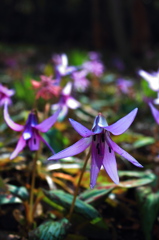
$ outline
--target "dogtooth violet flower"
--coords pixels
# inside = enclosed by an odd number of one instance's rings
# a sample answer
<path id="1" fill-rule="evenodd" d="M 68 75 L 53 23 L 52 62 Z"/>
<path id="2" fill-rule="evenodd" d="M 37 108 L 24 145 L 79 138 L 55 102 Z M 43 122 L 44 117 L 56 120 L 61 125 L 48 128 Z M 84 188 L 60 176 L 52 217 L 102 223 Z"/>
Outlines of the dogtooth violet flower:
<path id="1" fill-rule="evenodd" d="M 115 155 L 115 152 L 125 158 L 133 164 L 138 167 L 143 167 L 137 160 L 124 150 L 115 143 L 111 138 L 110 133 L 115 135 L 119 135 L 126 131 L 129 127 L 133 121 L 136 115 L 138 109 L 136 108 L 127 115 L 119 120 L 115 123 L 109 126 L 108 126 L 107 122 L 104 117 L 100 112 L 96 118 L 95 118 L 93 126 L 91 130 L 88 129 L 81 124 L 77 122 L 70 118 L 70 122 L 73 127 L 83 138 L 81 139 L 71 146 L 50 157 L 48 160 L 57 160 L 63 158 L 69 157 L 80 153 L 90 146 L 91 146 L 91 159 L 90 182 L 90 187 L 92 188 L 95 186 L 97 177 L 101 167 L 103 166 L 107 173 L 113 181 L 117 184 L 119 183 L 119 179 L 117 171 L 117 167 Z"/>
<path id="2" fill-rule="evenodd" d="M 159 104 L 159 70 L 156 72 L 152 72 L 151 74 L 143 70 L 139 70 L 138 73 L 141 77 L 145 79 L 149 84 L 149 86 L 152 90 L 157 92 L 157 99 L 154 100 L 155 105 L 156 104 Z"/>
<path id="3" fill-rule="evenodd" d="M 63 53 L 64 54 L 59 55 L 61 54 L 57 54 L 53 55 L 52 59 L 54 63 L 55 67 L 55 71 L 56 79 L 59 79 L 60 81 L 61 77 L 62 77 L 70 74 L 76 70 L 76 67 L 72 66 L 68 66 L 68 59 L 67 55 Z"/>
<path id="4" fill-rule="evenodd" d="M 81 104 L 76 99 L 71 96 L 72 87 L 72 83 L 70 82 L 68 82 L 61 92 L 60 99 L 58 103 L 52 105 L 51 108 L 54 112 L 55 111 L 60 108 L 61 110 L 61 111 L 58 117 L 59 120 L 63 120 L 67 114 L 69 108 L 73 109 L 77 109 Z"/>
<path id="5" fill-rule="evenodd" d="M 15 91 L 11 89 L 9 89 L 1 84 L 0 85 L 0 106 L 3 106 L 5 103 L 10 104 L 12 103 L 11 96 L 14 95 Z"/>
<path id="6" fill-rule="evenodd" d="M 56 121 L 60 111 L 60 109 L 53 114 L 55 115 L 53 115 L 42 122 L 38 124 L 38 118 L 35 110 L 32 110 L 29 115 L 25 125 L 24 126 L 13 122 L 9 115 L 8 110 L 8 106 L 6 103 L 4 106 L 4 118 L 8 126 L 15 131 L 20 132 L 22 131 L 22 134 L 19 140 L 15 149 L 11 155 L 10 158 L 11 159 L 15 158 L 18 154 L 18 153 L 22 151 L 25 146 L 27 146 L 29 147 L 31 151 L 36 151 L 39 149 L 40 145 L 40 141 L 44 142 L 50 149 L 54 154 L 54 150 L 51 147 L 39 133 L 39 131 L 43 133 L 48 131 L 51 127 Z"/>
<path id="7" fill-rule="evenodd" d="M 31 81 L 33 88 L 37 90 L 36 97 L 37 99 L 41 97 L 42 98 L 46 100 L 53 98 L 53 96 L 59 96 L 61 89 L 60 85 L 59 87 L 56 80 L 52 79 L 52 76 L 48 76 L 50 77 L 43 75 L 40 76 L 41 81 L 39 81 L 31 80 Z"/>

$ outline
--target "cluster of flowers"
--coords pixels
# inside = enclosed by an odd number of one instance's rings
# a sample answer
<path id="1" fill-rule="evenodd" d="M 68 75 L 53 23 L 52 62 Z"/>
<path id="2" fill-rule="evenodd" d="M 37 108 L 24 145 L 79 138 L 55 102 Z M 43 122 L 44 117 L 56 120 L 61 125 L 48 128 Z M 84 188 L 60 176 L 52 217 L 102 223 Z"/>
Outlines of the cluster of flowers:
<path id="1" fill-rule="evenodd" d="M 11 102 L 10 97 L 14 94 L 14 90 L 9 90 L 5 87 L 1 85 L 0 88 L 0 104 L 4 106 L 4 118 L 8 126 L 15 131 L 22 132 L 16 147 L 9 159 L 15 158 L 27 145 L 31 151 L 37 151 L 40 145 L 40 141 L 44 142 L 54 154 L 47 160 L 56 160 L 75 155 L 80 153 L 90 146 L 91 148 L 91 175 L 90 186 L 92 189 L 95 185 L 98 174 L 102 166 L 103 166 L 110 178 L 117 184 L 119 183 L 119 179 L 117 171 L 117 167 L 115 155 L 115 152 L 125 158 L 137 167 L 142 167 L 142 165 L 133 157 L 123 149 L 116 144 L 111 138 L 111 134 L 115 135 L 119 135 L 125 132 L 133 122 L 138 110 L 137 108 L 132 111 L 127 115 L 119 120 L 115 123 L 109 126 L 104 116 L 100 113 L 95 118 L 92 129 L 90 130 L 78 122 L 74 121 L 73 119 L 69 119 L 72 126 L 82 137 L 78 142 L 56 154 L 49 144 L 45 140 L 41 135 L 40 132 L 47 132 L 57 120 L 61 112 L 66 115 L 69 107 L 74 109 L 80 106 L 80 103 L 71 96 L 72 83 L 68 82 L 65 87 L 61 90 L 60 82 L 62 77 L 69 74 L 74 81 L 74 87 L 79 88 L 79 82 L 83 88 L 87 87 L 89 82 L 86 78 L 87 73 L 92 73 L 99 77 L 103 72 L 104 68 L 98 57 L 95 53 L 90 53 L 90 61 L 85 63 L 79 68 L 72 66 L 68 66 L 67 56 L 65 54 L 52 56 L 55 66 L 55 80 L 51 77 L 41 76 L 41 81 L 39 82 L 32 79 L 32 85 L 37 91 L 36 98 L 42 97 L 45 99 L 49 99 L 54 95 L 56 96 L 60 94 L 60 99 L 59 103 L 53 105 L 52 108 L 57 111 L 51 116 L 40 123 L 38 123 L 38 118 L 36 110 L 32 110 L 24 126 L 13 122 L 8 113 L 8 106 Z"/>

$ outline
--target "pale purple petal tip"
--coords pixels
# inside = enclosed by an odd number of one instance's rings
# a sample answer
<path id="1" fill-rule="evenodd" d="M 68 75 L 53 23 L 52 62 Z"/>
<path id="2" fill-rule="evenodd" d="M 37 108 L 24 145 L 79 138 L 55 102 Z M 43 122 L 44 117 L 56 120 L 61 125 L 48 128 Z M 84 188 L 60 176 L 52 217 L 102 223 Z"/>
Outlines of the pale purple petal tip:
<path id="1" fill-rule="evenodd" d="M 23 138 L 23 136 L 21 136 L 14 151 L 13 152 L 10 157 L 11 160 L 15 158 L 18 154 L 20 152 L 21 152 L 26 145 L 26 142 Z"/>
<path id="2" fill-rule="evenodd" d="M 123 149 L 120 147 L 114 142 L 109 138 L 109 143 L 112 149 L 121 156 L 125 158 L 129 161 L 134 165 L 141 168 L 143 167 L 136 159 Z"/>
<path id="3" fill-rule="evenodd" d="M 9 115 L 8 110 L 8 106 L 6 103 L 4 106 L 4 118 L 8 126 L 15 131 L 22 131 L 24 128 L 24 126 L 18 124 L 12 121 L 12 120 Z"/>
<path id="4" fill-rule="evenodd" d="M 92 135 L 94 135 L 94 133 L 90 130 L 83 126 L 83 125 L 72 119 L 69 119 L 70 122 L 74 129 L 83 137 L 88 137 Z"/>
<path id="5" fill-rule="evenodd" d="M 149 104 L 152 114 L 154 118 L 158 125 L 159 123 L 159 112 L 149 101 Z"/>
<path id="6" fill-rule="evenodd" d="M 65 149 L 54 155 L 47 159 L 50 160 L 56 160 L 72 156 L 76 155 L 80 153 L 86 149 L 91 143 L 92 141 L 92 137 L 87 137 L 89 138 L 83 138 L 81 139 L 77 142 L 71 146 Z"/>
<path id="7" fill-rule="evenodd" d="M 56 121 L 61 110 L 60 107 L 53 115 L 39 124 L 33 127 L 35 128 L 42 132 L 47 132 Z"/>
<path id="8" fill-rule="evenodd" d="M 110 148 L 106 142 L 105 145 L 105 152 L 103 161 L 103 165 L 110 178 L 112 179 L 114 183 L 119 184 L 119 178 L 117 170 L 117 165 L 115 155 L 113 149 Z"/>
<path id="9" fill-rule="evenodd" d="M 115 123 L 109 126 L 105 127 L 104 128 L 108 131 L 112 133 L 114 135 L 119 135 L 125 132 L 129 127 L 132 123 L 133 122 L 138 110 L 138 108 L 136 108 L 124 117 L 119 120 Z"/>

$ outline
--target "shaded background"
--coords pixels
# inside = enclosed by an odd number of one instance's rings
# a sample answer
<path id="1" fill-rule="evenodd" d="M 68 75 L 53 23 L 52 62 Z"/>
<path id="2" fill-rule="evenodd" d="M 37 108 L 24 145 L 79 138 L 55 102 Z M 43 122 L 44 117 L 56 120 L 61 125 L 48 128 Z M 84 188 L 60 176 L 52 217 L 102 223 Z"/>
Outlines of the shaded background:
<path id="1" fill-rule="evenodd" d="M 4 43 L 45 45 L 58 51 L 73 48 L 77 48 L 89 50 L 111 51 L 120 54 L 120 56 L 126 59 L 130 54 L 134 57 L 142 57 L 148 50 L 158 51 L 159 33 L 159 29 L 158 25 L 159 21 L 159 0 L 99 0 L 61 0 L 57 1 L 49 0 L 1 0 L 0 15 L 0 41 Z"/>

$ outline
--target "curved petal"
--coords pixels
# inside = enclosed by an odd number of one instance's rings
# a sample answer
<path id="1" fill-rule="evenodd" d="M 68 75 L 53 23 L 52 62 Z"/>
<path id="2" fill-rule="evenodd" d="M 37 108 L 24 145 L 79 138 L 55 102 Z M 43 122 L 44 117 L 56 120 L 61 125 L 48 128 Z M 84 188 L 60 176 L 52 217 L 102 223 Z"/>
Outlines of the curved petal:
<path id="1" fill-rule="evenodd" d="M 119 178 L 117 170 L 116 158 L 115 157 L 114 151 L 110 148 L 106 142 L 105 143 L 105 152 L 103 161 L 103 165 L 110 178 L 112 179 L 114 183 L 119 184 Z"/>
<path id="2" fill-rule="evenodd" d="M 115 123 L 109 126 L 103 128 L 110 132 L 114 135 L 119 135 L 126 131 L 132 123 L 133 122 L 138 110 L 138 108 L 136 108 L 133 110 L 128 114 L 124 117 L 119 120 Z"/>
<path id="3" fill-rule="evenodd" d="M 17 156 L 19 152 L 21 152 L 26 145 L 26 141 L 24 140 L 23 136 L 21 136 L 14 151 L 13 152 L 10 157 L 11 160 Z"/>
<path id="4" fill-rule="evenodd" d="M 56 121 L 61 110 L 60 107 L 53 115 L 39 124 L 33 127 L 35 128 L 42 132 L 47 132 Z"/>
<path id="5" fill-rule="evenodd" d="M 76 108 L 80 107 L 81 103 L 80 105 L 80 102 L 79 102 L 72 97 L 68 97 L 66 101 L 67 106 L 72 109 L 76 109 Z"/>
<path id="6" fill-rule="evenodd" d="M 153 116 L 154 118 L 158 125 L 159 123 L 159 112 L 150 102 L 149 105 Z"/>
<path id="7" fill-rule="evenodd" d="M 57 160 L 59 159 L 68 157 L 76 155 L 80 153 L 86 149 L 91 143 L 92 141 L 92 137 L 87 137 L 89 138 L 83 138 L 81 139 L 77 142 L 71 146 L 65 149 L 54 155 L 47 159 L 50 160 Z"/>
<path id="8" fill-rule="evenodd" d="M 4 118 L 8 126 L 15 131 L 22 131 L 24 128 L 24 126 L 16 123 L 12 121 L 12 120 L 9 115 L 8 110 L 8 106 L 6 103 L 4 106 Z"/>
<path id="9" fill-rule="evenodd" d="M 98 144 L 102 144 L 100 142 L 100 136 L 98 136 L 100 135 L 96 136 L 95 140 L 92 141 L 91 151 L 92 157 L 91 161 L 90 178 L 90 188 L 94 188 L 94 185 L 95 187 L 97 177 L 103 162 L 104 154 L 104 146 Z"/>
<path id="10" fill-rule="evenodd" d="M 92 135 L 95 135 L 95 133 L 83 126 L 83 125 L 72 119 L 69 119 L 70 122 L 74 129 L 83 137 L 88 137 Z"/>
<path id="11" fill-rule="evenodd" d="M 55 154 L 55 152 L 52 148 L 47 142 L 41 135 L 39 135 L 39 139 L 45 144 L 46 144 L 49 149 L 50 149 L 53 154 Z"/>
<path id="12" fill-rule="evenodd" d="M 154 80 L 154 76 L 153 76 L 145 71 L 143 70 L 139 70 L 138 73 L 140 76 L 150 83 L 150 82 Z"/>
<path id="13" fill-rule="evenodd" d="M 117 153 L 121 156 L 125 158 L 129 161 L 134 165 L 138 167 L 142 167 L 140 168 L 144 167 L 132 156 L 120 147 L 114 142 L 110 139 L 112 138 L 107 138 L 108 142 L 109 145 L 110 143 L 110 146 L 113 150 L 114 151 Z"/>

